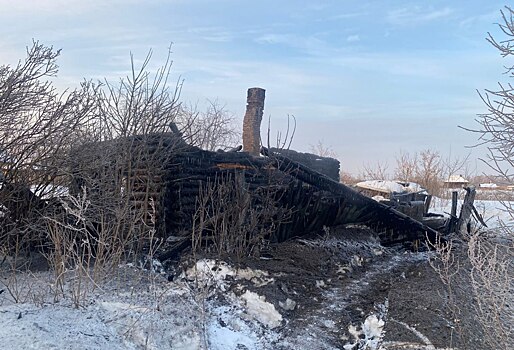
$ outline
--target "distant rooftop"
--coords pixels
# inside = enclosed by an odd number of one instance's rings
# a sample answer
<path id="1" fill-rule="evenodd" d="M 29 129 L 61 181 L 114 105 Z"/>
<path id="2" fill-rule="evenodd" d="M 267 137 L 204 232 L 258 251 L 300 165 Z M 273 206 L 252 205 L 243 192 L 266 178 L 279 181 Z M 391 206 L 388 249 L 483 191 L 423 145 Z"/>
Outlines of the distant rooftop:
<path id="1" fill-rule="evenodd" d="M 378 180 L 370 180 L 357 183 L 356 186 L 362 189 L 372 190 L 374 191 L 386 193 L 407 193 L 426 192 L 419 184 L 411 182 L 396 181 Z"/>
<path id="2" fill-rule="evenodd" d="M 469 181 L 464 178 L 460 175 L 451 175 L 447 181 L 444 182 L 447 183 L 469 183 Z"/>

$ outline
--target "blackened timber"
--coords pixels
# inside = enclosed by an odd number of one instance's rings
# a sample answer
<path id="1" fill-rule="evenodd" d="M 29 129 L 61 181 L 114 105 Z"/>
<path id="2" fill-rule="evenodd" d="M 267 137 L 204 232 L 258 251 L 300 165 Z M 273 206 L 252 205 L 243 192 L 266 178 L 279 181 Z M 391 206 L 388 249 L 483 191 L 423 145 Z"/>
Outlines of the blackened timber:
<path id="1" fill-rule="evenodd" d="M 134 165 L 130 172 L 117 176 L 138 175 L 138 181 L 133 181 L 135 192 L 141 193 L 141 197 L 152 195 L 163 224 L 162 239 L 179 237 L 184 240 L 179 247 L 187 246 L 191 234 L 192 220 L 198 208 L 198 200 L 206 186 L 219 184 L 223 179 L 239 177 L 240 182 L 234 182 L 234 186 L 243 187 L 252 196 L 251 210 L 268 210 L 262 200 L 267 194 L 272 193 L 273 209 L 289 209 L 292 215 L 285 220 L 277 220 L 273 222 L 275 228 L 268 239 L 279 242 L 327 227 L 343 224 L 365 224 L 379 231 L 379 236 L 384 244 L 416 240 L 427 236 L 435 237 L 437 232 L 429 227 L 367 197 L 281 154 L 275 154 L 263 148 L 264 157 L 254 156 L 246 152 L 213 152 L 205 151 L 175 139 L 176 135 L 163 135 L 164 140 L 158 141 L 156 137 L 130 139 L 131 143 L 137 150 L 144 149 L 146 142 L 154 152 L 160 152 L 156 158 L 157 163 L 153 169 L 145 162 Z M 85 158 L 79 166 L 84 167 L 93 174 L 98 173 L 98 176 L 113 176 L 91 166 L 97 164 Z M 114 140 L 104 145 L 96 144 L 95 149 L 100 153 L 105 146 L 117 146 Z M 146 179 L 153 185 L 145 185 L 143 181 L 139 181 L 139 177 Z M 78 172 L 77 184 L 85 183 Z M 169 148 L 161 149 L 161 144 L 170 144 Z M 88 152 L 92 157 L 98 152 Z M 139 205 L 140 198 L 133 199 Z M 106 157 L 105 162 L 111 161 Z M 133 197 L 140 197 L 135 193 Z"/>
<path id="2" fill-rule="evenodd" d="M 336 182 L 328 177 L 282 155 L 272 153 L 263 147 L 261 152 L 267 156 L 277 168 L 306 183 L 323 191 L 326 191 L 339 197 L 339 205 L 345 209 L 340 217 L 334 220 L 339 223 L 361 223 L 371 225 L 376 225 L 381 228 L 390 229 L 395 232 L 388 239 L 393 241 L 402 240 L 397 231 L 401 231 L 406 240 L 424 239 L 427 235 L 430 240 L 434 240 L 439 236 L 439 232 L 416 220 L 387 206 L 359 193 L 343 184 Z"/>
<path id="3" fill-rule="evenodd" d="M 456 232 L 462 237 L 466 237 L 470 232 L 470 219 L 473 211 L 475 195 L 476 195 L 476 191 L 475 187 L 471 186 L 465 188 L 466 194 L 462 205 L 458 223 L 457 222 L 457 227 Z"/>

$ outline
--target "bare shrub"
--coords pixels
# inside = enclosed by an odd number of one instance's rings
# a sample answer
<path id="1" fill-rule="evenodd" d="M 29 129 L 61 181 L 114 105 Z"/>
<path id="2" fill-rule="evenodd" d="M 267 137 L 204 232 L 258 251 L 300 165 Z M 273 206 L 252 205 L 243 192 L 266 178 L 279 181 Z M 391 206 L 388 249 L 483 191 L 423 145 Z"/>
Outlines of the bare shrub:
<path id="1" fill-rule="evenodd" d="M 64 154 L 68 151 L 80 128 L 89 123 L 96 108 L 95 94 L 97 87 L 93 84 L 87 82 L 83 83 L 80 89 L 59 94 L 48 80 L 57 73 L 56 60 L 60 52 L 35 42 L 27 50 L 27 57 L 14 67 L 0 65 L 0 141 L 1 165 L 3 174 L 0 185 L 0 201 L 5 209 L 0 230 L 0 239 L 3 244 L 20 244 L 24 247 L 31 242 L 41 241 L 42 232 L 41 223 L 36 218 L 35 212 L 43 209 L 44 203 L 30 192 L 29 187 L 43 196 L 51 196 L 56 189 L 55 185 L 62 181 L 66 173 L 64 164 L 65 160 Z"/>
<path id="2" fill-rule="evenodd" d="M 489 344 L 496 349 L 511 349 L 513 345 L 512 332 L 512 323 L 514 319 L 514 315 L 508 304 L 512 302 L 512 293 L 514 289 L 512 285 L 512 272 L 514 268 L 512 260 L 512 248 L 494 242 L 476 233 L 470 236 L 467 246 L 468 255 L 471 266 L 470 276 L 473 293 L 476 301 L 476 317 L 479 323 L 483 328 Z"/>
<path id="3" fill-rule="evenodd" d="M 331 146 L 327 146 L 322 140 L 318 140 L 318 141 L 315 145 L 310 145 L 310 150 L 312 153 L 322 157 L 326 157 L 337 158 L 337 154 Z"/>
<path id="4" fill-rule="evenodd" d="M 477 130 L 470 130 L 480 134 L 480 138 L 483 144 L 487 144 L 489 152 L 488 156 L 484 161 L 493 171 L 501 176 L 511 183 L 513 179 L 511 172 L 514 165 L 513 149 L 514 131 L 511 126 L 514 125 L 514 117 L 512 113 L 513 108 L 514 97 L 512 93 L 513 89 L 510 83 L 506 84 L 498 83 L 499 89 L 495 90 L 486 89 L 483 93 L 479 93 L 481 98 L 488 110 L 488 113 L 480 114 L 476 120 L 481 127 Z M 487 39 L 500 53 L 504 57 L 510 57 L 514 55 L 513 45 L 514 41 L 514 22 L 513 17 L 514 11 L 509 7 L 505 7 L 505 11 L 501 11 L 502 21 L 498 26 L 506 37 L 498 41 L 489 32 Z M 509 77 L 513 77 L 513 67 L 509 66 L 506 72 Z"/>
<path id="5" fill-rule="evenodd" d="M 418 168 L 416 173 L 416 177 L 421 185 L 431 193 L 434 194 L 439 194 L 441 188 L 442 182 L 441 180 L 442 172 L 441 156 L 440 156 L 439 152 L 427 149 L 419 153 L 419 157 Z"/>
<path id="6" fill-rule="evenodd" d="M 236 126 L 236 119 L 234 115 L 227 111 L 225 106 L 221 104 L 218 100 L 208 101 L 209 104 L 205 112 L 199 111 L 197 106 L 187 105 L 181 104 L 176 123 L 180 128 L 185 141 L 192 145 L 197 146 L 205 150 L 214 151 L 219 149 L 226 150 L 235 147 L 239 141 L 241 135 Z"/>
<path id="7" fill-rule="evenodd" d="M 21 270 L 15 260 L 22 252 L 41 248 L 55 273 L 55 296 L 69 294 L 77 307 L 88 292 L 120 263 L 130 260 L 152 265 L 153 256 L 163 240 L 161 209 L 161 194 L 164 172 L 171 156 L 185 145 L 182 135 L 188 130 L 196 130 L 196 137 L 202 133 L 201 142 L 210 148 L 217 147 L 235 133 L 230 127 L 230 115 L 217 102 L 213 103 L 203 118 L 184 118 L 179 101 L 181 82 L 169 87 L 171 60 L 169 54 L 163 66 L 153 74 L 147 70 L 151 57 L 151 51 L 140 68 L 136 68 L 132 60 L 132 73 L 115 84 L 108 81 L 96 84 L 85 82 L 79 90 L 58 94 L 48 79 L 57 73 L 56 60 L 60 52 L 36 43 L 27 50 L 27 59 L 14 67 L 0 66 L 0 150 L 2 173 L 0 180 L 1 223 L 0 228 L 0 252 L 14 259 L 13 275 Z M 18 286 L 15 277 L 9 288 L 16 294 Z M 56 198 L 57 192 L 64 189 L 64 199 Z"/>
<path id="8" fill-rule="evenodd" d="M 86 222 L 87 233 L 94 237 L 95 257 L 95 266 L 113 266 L 128 259 L 141 260 L 146 255 L 153 255 L 155 245 L 159 244 L 161 238 L 157 234 L 162 218 L 155 217 L 161 206 L 162 183 L 165 167 L 173 153 L 184 145 L 175 124 L 180 109 L 178 100 L 180 83 L 171 90 L 168 86 L 171 63 L 169 56 L 164 65 L 153 75 L 146 69 L 151 57 L 151 52 L 138 70 L 132 64 L 132 74 L 115 85 L 106 82 L 104 88 L 97 94 L 100 113 L 89 127 L 91 136 L 77 142 L 69 157 L 70 167 L 73 171 L 71 193 L 78 198 L 82 192 L 87 193 L 89 204 L 81 215 L 81 219 Z"/>
<path id="9" fill-rule="evenodd" d="M 374 165 L 370 164 L 366 164 L 363 166 L 363 170 L 359 177 L 365 180 L 387 180 L 391 178 L 388 171 L 388 163 L 384 162 L 377 161 Z"/>
<path id="10" fill-rule="evenodd" d="M 409 153 L 401 150 L 399 154 L 396 158 L 396 165 L 394 173 L 394 177 L 399 180 L 405 182 L 414 181 L 415 178 L 418 171 L 418 157 L 416 153 L 412 155 Z"/>
<path id="11" fill-rule="evenodd" d="M 473 179 L 475 171 L 470 167 L 469 159 L 470 153 L 464 156 L 453 156 L 450 152 L 446 158 L 441 158 L 442 172 L 441 170 L 442 179 L 445 180 L 449 179 L 451 175 L 461 174 L 464 178 L 469 179 Z"/>
<path id="12" fill-rule="evenodd" d="M 454 336 L 458 336 L 463 344 L 467 344 L 466 348 L 472 348 L 476 346 L 471 338 L 473 336 L 469 331 L 477 325 L 482 328 L 482 333 L 486 344 L 492 349 L 512 349 L 512 339 L 510 335 L 511 326 L 514 315 L 509 305 L 514 287 L 511 282 L 511 277 L 513 266 L 511 256 L 512 252 L 508 245 L 500 244 L 477 229 L 469 234 L 465 243 L 450 241 L 443 243 L 437 241 L 431 247 L 436 253 L 429 261 L 430 265 L 437 273 L 446 289 L 443 300 L 447 300 L 446 306 L 451 316 L 450 324 L 452 331 L 451 346 L 453 342 Z M 463 314 L 472 314 L 471 318 Z"/>
<path id="13" fill-rule="evenodd" d="M 460 171 L 465 171 L 469 174 L 468 163 L 469 155 L 465 157 L 455 157 L 450 154 L 444 159 L 438 151 L 428 149 L 417 153 L 411 153 L 403 151 L 396 157 L 396 165 L 394 173 L 395 179 L 402 181 L 419 183 L 424 188 L 432 195 L 441 196 L 445 195 L 443 188 L 443 183 L 446 179 Z"/>
<path id="14" fill-rule="evenodd" d="M 89 203 L 85 191 L 82 196 L 75 197 L 69 196 L 70 205 L 65 205 L 71 220 L 69 221 L 63 218 L 47 217 L 49 238 L 53 248 L 47 255 L 49 263 L 55 274 L 54 293 L 54 299 L 58 301 L 59 295 L 65 296 L 67 291 L 69 291 L 74 304 L 77 308 L 81 305 L 81 301 L 85 299 L 90 289 L 89 285 L 95 282 L 95 276 L 90 273 L 90 267 L 94 265 L 95 247 L 94 237 L 88 231 L 84 213 L 88 209 Z M 65 283 L 69 281 L 70 287 L 65 291 Z"/>
<path id="15" fill-rule="evenodd" d="M 407 152 L 401 152 L 399 156 L 396 159 L 395 177 L 402 181 L 410 181 L 419 183 L 422 187 L 426 189 L 432 194 L 438 195 L 441 189 L 443 168 L 441 158 L 439 152 L 427 149 L 417 153 L 411 154 Z"/>
<path id="16" fill-rule="evenodd" d="M 512 262 L 514 247 L 514 235 L 511 227 L 506 227 L 502 230 L 498 230 L 495 235 L 504 236 L 505 246 L 483 239 L 479 236 L 471 236 L 468 245 L 468 253 L 472 267 L 471 274 L 474 284 L 474 291 L 478 299 L 477 315 L 481 324 L 491 335 L 490 342 L 499 348 L 512 348 L 512 324 L 514 317 L 511 310 L 505 307 L 508 303 L 512 304 L 512 277 L 514 273 Z M 513 183 L 512 170 L 514 166 L 514 99 L 513 88 L 510 83 L 498 83 L 498 89 L 494 90 L 486 89 L 483 93 L 479 92 L 481 98 L 489 112 L 478 115 L 477 121 L 480 128 L 471 131 L 478 133 L 482 144 L 487 146 L 489 152 L 487 158 L 483 160 L 494 172 L 508 183 Z M 497 39 L 489 32 L 486 40 L 505 58 L 510 58 L 514 56 L 514 10 L 507 6 L 501 12 L 501 20 L 498 26 L 501 32 L 501 39 Z M 508 64 L 506 71 L 507 77 L 514 78 L 514 66 Z M 510 203 L 505 202 L 504 207 L 513 217 Z"/>
<path id="17" fill-rule="evenodd" d="M 279 203 L 279 192 L 271 186 L 261 187 L 255 191 L 250 191 L 243 174 L 227 174 L 219 177 L 212 182 L 204 185 L 197 200 L 197 209 L 193 219 L 192 240 L 194 254 L 203 251 L 208 252 L 213 250 L 218 258 L 235 257 L 238 263 L 243 257 L 253 254 L 258 254 L 262 244 L 266 242 L 279 226 L 283 222 L 289 217 L 290 211 L 286 208 L 281 207 Z"/>
<path id="18" fill-rule="evenodd" d="M 512 278 L 514 271 L 512 259 L 514 249 L 512 228 L 507 227 L 503 230 L 495 229 L 486 233 L 482 230 L 476 230 L 464 237 L 464 254 L 467 268 L 463 272 L 468 279 L 475 307 L 475 320 L 482 328 L 488 344 L 492 349 L 509 349 L 513 348 L 512 325 L 514 318 L 511 307 L 513 287 Z M 511 173 L 514 163 L 513 152 L 514 140 L 512 131 L 514 100 L 512 85 L 499 83 L 499 90 L 485 90 L 480 96 L 488 109 L 488 113 L 479 115 L 477 121 L 481 127 L 477 130 L 469 130 L 480 134 L 481 143 L 488 146 L 489 154 L 485 162 L 492 169 L 509 183 L 513 180 Z M 503 57 L 511 57 L 514 53 L 514 11 L 506 6 L 505 11 L 501 11 L 502 21 L 498 26 L 506 37 L 498 42 L 489 32 L 487 40 L 498 49 Z M 506 72 L 513 78 L 513 68 L 509 67 Z M 506 203 L 505 210 L 512 212 L 512 208 Z M 444 271 L 438 270 L 444 281 Z"/>
<path id="19" fill-rule="evenodd" d="M 348 172 L 342 171 L 340 173 L 340 182 L 344 183 L 345 184 L 353 185 L 359 182 L 360 180 L 352 174 Z"/>
<path id="20" fill-rule="evenodd" d="M 439 236 L 437 242 L 431 242 L 427 238 L 427 243 L 431 249 L 435 250 L 435 254 L 429 261 L 430 265 L 438 275 L 446 289 L 446 294 L 443 298 L 443 300 L 447 300 L 446 306 L 451 314 L 451 324 L 452 336 L 450 340 L 450 346 L 453 346 L 453 333 L 457 325 L 459 325 L 460 311 L 457 305 L 456 294 L 455 289 L 459 282 L 459 278 L 458 274 L 461 273 L 461 264 L 459 258 L 455 253 L 453 243 L 452 241 L 444 242 L 443 243 Z"/>

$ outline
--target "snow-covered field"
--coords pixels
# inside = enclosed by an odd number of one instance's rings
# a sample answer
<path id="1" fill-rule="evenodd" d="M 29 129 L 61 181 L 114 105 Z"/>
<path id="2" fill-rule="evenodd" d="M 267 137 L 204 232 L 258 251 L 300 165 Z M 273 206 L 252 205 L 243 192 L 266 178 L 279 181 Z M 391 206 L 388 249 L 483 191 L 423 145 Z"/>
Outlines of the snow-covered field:
<path id="1" fill-rule="evenodd" d="M 484 200 L 475 200 L 474 205 L 478 213 L 480 214 L 487 225 L 487 228 L 480 227 L 485 230 L 487 229 L 502 233 L 501 232 L 503 228 L 509 228 L 514 227 L 514 218 L 509 211 L 512 207 L 514 210 L 514 201 Z M 434 197 L 432 200 L 432 205 L 430 209 L 430 212 L 442 214 L 449 214 L 451 211 L 451 200 Z M 459 213 L 461 208 L 464 196 L 462 194 L 458 200 L 457 213 Z"/>

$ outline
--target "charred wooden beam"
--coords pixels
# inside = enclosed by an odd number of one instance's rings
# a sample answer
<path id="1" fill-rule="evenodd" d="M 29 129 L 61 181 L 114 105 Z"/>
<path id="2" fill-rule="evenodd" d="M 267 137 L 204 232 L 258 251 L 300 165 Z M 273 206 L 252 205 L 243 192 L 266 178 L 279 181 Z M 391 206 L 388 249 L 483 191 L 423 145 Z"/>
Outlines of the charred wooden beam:
<path id="1" fill-rule="evenodd" d="M 461 209 L 457 225 L 456 232 L 462 236 L 460 237 L 464 237 L 469 234 L 470 230 L 469 224 L 472 213 L 474 200 L 476 193 L 475 187 L 471 186 L 471 187 L 465 187 L 466 193 Z"/>
<path id="2" fill-rule="evenodd" d="M 434 240 L 439 236 L 439 232 L 408 216 L 395 210 L 391 207 L 387 206 L 361 194 L 354 190 L 282 155 L 275 154 L 263 147 L 262 154 L 268 156 L 277 168 L 320 190 L 329 192 L 339 198 L 341 204 L 347 211 L 342 214 L 340 218 L 343 223 L 361 223 L 398 232 L 401 231 L 407 240 L 424 239 L 427 235 L 429 239 Z M 396 240 L 398 234 L 394 233 L 390 240 Z"/>

